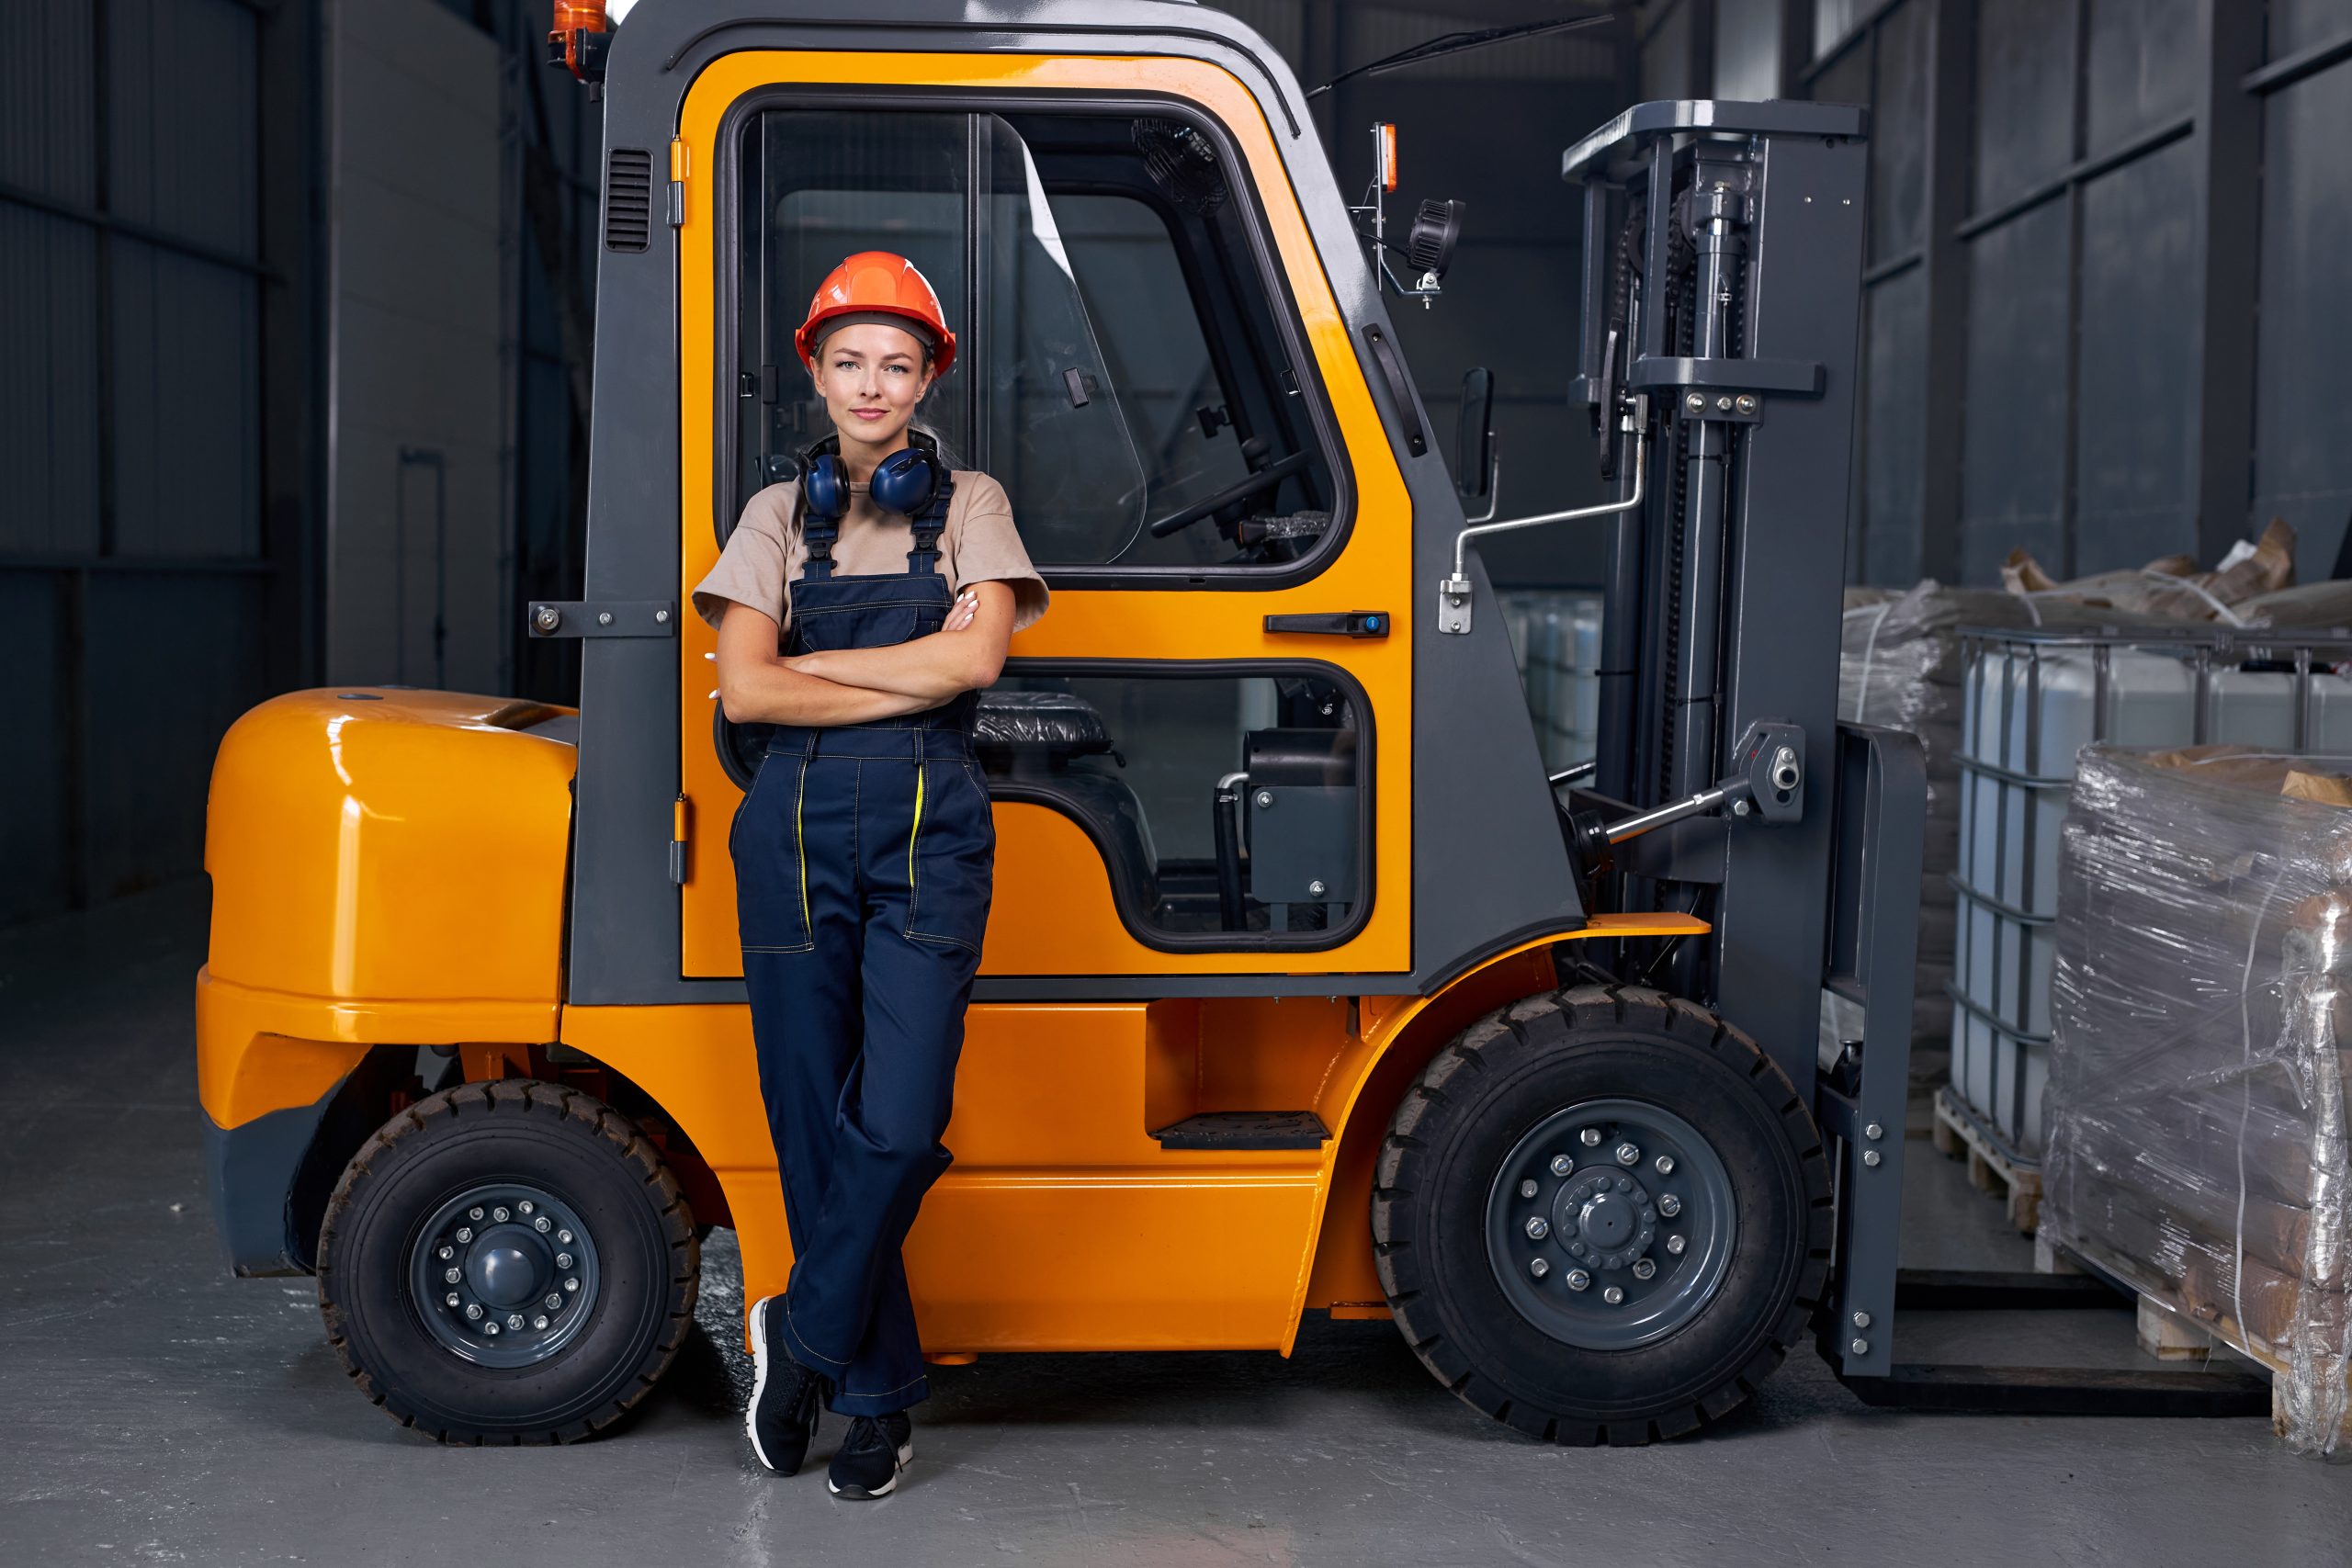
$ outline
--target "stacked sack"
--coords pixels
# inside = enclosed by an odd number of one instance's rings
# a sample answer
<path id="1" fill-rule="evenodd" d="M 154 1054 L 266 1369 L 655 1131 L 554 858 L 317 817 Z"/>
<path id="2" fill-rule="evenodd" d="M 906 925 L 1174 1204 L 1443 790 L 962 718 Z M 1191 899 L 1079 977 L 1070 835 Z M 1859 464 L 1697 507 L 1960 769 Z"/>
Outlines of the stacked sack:
<path id="1" fill-rule="evenodd" d="M 2092 746 L 2082 753 L 2063 836 L 2042 1231 L 2275 1370 L 2282 1435 L 2302 1450 L 2333 1454 L 2347 1437 L 2347 1357 L 2352 1357 L 2352 1150 L 2347 1150 L 2346 1073 L 2352 1070 L 2352 759 L 2288 758 L 2219 746 L 2148 755 Z"/>

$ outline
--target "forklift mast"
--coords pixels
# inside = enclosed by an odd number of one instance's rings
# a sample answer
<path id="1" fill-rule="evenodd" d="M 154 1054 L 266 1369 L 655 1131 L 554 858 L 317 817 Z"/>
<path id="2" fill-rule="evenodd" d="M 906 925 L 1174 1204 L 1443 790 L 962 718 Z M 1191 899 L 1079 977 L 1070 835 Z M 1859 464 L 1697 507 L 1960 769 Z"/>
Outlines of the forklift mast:
<path id="1" fill-rule="evenodd" d="M 1728 748 L 1757 720 L 1781 721 L 1803 731 L 1803 777 L 1828 779 L 1836 758 L 1838 632 L 1851 460 L 1864 210 L 1866 111 L 1844 105 L 1668 101 L 1638 105 L 1565 152 L 1562 176 L 1581 188 L 1585 217 L 1579 370 L 1570 398 L 1592 409 L 1603 475 L 1626 487 L 1645 447 L 1645 504 L 1614 515 L 1609 536 L 1595 793 L 1606 811 L 1644 810 L 1700 793 L 1729 771 Z M 1657 978 L 1751 1031 L 1802 1091 L 1813 1077 L 1828 897 L 1831 813 L 1818 808 L 1767 831 L 1720 815 L 1692 817 L 1618 846 L 1626 907 L 1684 908 L 1711 920 L 1711 937 L 1673 952 Z M 1652 439 L 1636 445 L 1625 425 L 1655 419 Z"/>

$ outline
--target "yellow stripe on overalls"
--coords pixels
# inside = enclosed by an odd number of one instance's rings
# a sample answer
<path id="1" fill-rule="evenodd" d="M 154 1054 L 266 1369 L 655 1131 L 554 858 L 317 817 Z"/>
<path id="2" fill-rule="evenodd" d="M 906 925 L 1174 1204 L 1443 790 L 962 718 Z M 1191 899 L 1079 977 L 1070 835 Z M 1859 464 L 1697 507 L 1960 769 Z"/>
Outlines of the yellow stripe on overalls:
<path id="1" fill-rule="evenodd" d="M 908 860 L 910 888 L 913 887 L 916 859 L 916 841 L 919 834 L 924 797 L 924 766 L 918 761 L 917 792 L 915 796 L 913 824 L 910 829 Z"/>
<path id="2" fill-rule="evenodd" d="M 808 903 L 806 853 L 802 824 L 808 760 L 804 756 L 799 777 L 795 813 L 795 836 L 796 856 L 798 863 L 801 898 L 804 919 L 804 934 L 813 942 L 813 921 Z"/>

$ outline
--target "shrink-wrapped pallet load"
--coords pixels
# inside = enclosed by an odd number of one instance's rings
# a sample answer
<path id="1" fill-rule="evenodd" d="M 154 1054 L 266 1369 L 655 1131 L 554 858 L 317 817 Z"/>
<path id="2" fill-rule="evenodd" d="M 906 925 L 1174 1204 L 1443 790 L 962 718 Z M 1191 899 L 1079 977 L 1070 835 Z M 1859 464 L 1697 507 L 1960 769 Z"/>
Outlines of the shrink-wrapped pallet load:
<path id="1" fill-rule="evenodd" d="M 2288 757 L 2222 746 L 2145 754 L 2092 746 L 2082 752 L 2064 834 L 2042 1204 L 2043 1233 L 2274 1371 L 2280 1432 L 2299 1450 L 2332 1454 L 2347 1446 L 2347 1356 L 2352 1354 L 2352 1150 L 2348 1150 L 2345 1076 L 2352 1065 L 2352 758 Z"/>
<path id="2" fill-rule="evenodd" d="M 1955 914 L 1949 877 L 1958 863 L 1958 762 L 1965 668 L 1961 626 L 2038 625 L 2041 612 L 2031 601 L 2000 590 L 1948 588 L 1929 579 L 1901 593 L 1850 588 L 1842 624 L 1838 718 L 1905 731 L 1920 739 L 1927 771 L 1928 798 L 1922 860 L 1918 957 L 1913 1011 L 1915 1043 L 1941 1049 L 1951 1034 L 1951 1008 L 1944 988 L 1952 973 Z"/>

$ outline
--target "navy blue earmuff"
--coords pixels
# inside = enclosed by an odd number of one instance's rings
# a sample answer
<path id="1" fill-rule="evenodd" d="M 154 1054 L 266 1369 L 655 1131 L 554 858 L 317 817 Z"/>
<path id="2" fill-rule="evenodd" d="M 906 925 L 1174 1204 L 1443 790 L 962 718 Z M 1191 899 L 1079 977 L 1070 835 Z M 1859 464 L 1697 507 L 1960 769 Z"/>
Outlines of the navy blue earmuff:
<path id="1" fill-rule="evenodd" d="M 806 514 L 821 522 L 837 525 L 846 514 L 852 499 L 847 468 L 836 453 L 819 451 L 805 458 L 801 475 L 801 496 Z"/>
<path id="2" fill-rule="evenodd" d="M 941 487 L 940 466 L 934 457 L 916 446 L 910 446 L 884 458 L 876 467 L 869 484 L 869 494 L 876 504 L 887 511 L 912 517 L 923 512 Z"/>

